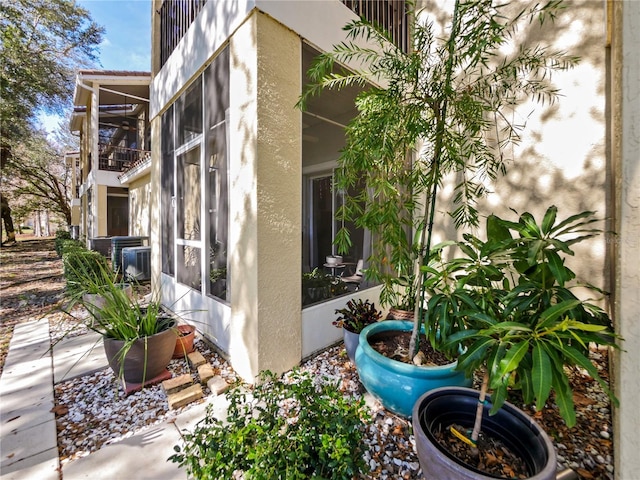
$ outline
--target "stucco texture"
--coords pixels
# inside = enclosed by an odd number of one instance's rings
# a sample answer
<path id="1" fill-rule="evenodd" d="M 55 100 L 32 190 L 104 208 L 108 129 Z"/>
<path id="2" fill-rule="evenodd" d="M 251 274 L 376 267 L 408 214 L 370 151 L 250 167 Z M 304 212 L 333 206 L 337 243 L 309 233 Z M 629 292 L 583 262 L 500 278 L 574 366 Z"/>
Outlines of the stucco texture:
<path id="1" fill-rule="evenodd" d="M 284 371 L 299 363 L 301 356 L 300 281 L 301 234 L 300 230 L 301 208 L 301 158 L 300 131 L 300 112 L 293 109 L 301 90 L 300 57 L 301 46 L 299 37 L 269 17 L 256 10 L 230 40 L 231 64 L 230 94 L 231 128 L 230 149 L 231 161 L 230 243 L 235 247 L 231 257 L 232 311 L 231 359 L 235 369 L 246 379 L 251 379 L 262 370 Z"/>
<path id="2" fill-rule="evenodd" d="M 562 219 L 586 210 L 595 211 L 598 218 L 605 219 L 611 216 L 610 205 L 607 201 L 610 195 L 610 181 L 607 171 L 605 102 L 606 74 L 604 24 L 604 6 L 601 2 L 569 0 L 554 22 L 548 22 L 543 26 L 533 22 L 517 33 L 517 43 L 508 47 L 506 52 L 515 50 L 520 45 L 542 45 L 580 58 L 578 65 L 571 70 L 553 73 L 552 83 L 561 93 L 553 104 L 529 102 L 517 106 L 510 119 L 513 123 L 525 125 L 518 145 L 502 152 L 509 160 L 506 174 L 493 182 L 484 181 L 488 193 L 477 205 L 481 217 L 479 233 L 482 237 L 483 217 L 493 214 L 516 221 L 517 216 L 511 209 L 521 213 L 528 211 L 540 221 L 547 208 L 552 205 L 558 206 L 558 218 Z M 566 261 L 581 281 L 588 281 L 605 290 L 611 290 L 606 252 L 609 235 L 603 234 L 575 246 L 576 255 Z M 436 242 L 454 238 L 463 232 L 455 232 L 452 220 L 447 213 L 454 208 L 452 203 L 456 178 L 448 178 L 439 195 Z M 426 1 L 427 6 L 441 12 L 435 16 L 445 22 L 453 1 Z M 611 225 L 602 220 L 597 227 L 608 231 Z M 513 8 L 530 3 L 519 1 Z"/>

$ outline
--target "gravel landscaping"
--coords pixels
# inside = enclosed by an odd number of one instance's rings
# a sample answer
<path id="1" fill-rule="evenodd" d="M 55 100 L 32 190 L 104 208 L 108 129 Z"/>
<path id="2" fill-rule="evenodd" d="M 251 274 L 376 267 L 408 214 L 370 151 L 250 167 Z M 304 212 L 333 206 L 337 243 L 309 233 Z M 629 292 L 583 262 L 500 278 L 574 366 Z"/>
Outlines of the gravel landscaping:
<path id="1" fill-rule="evenodd" d="M 160 422 L 169 421 L 180 412 L 192 408 L 194 404 L 175 410 L 169 410 L 166 396 L 159 385 L 126 396 L 109 368 L 55 385 L 58 446 L 62 464 L 92 453 L 107 444 L 117 442 Z M 541 412 L 524 407 L 539 422 L 554 441 L 558 454 L 559 468 L 571 467 L 583 479 L 613 479 L 613 449 L 610 402 L 597 383 L 583 371 L 575 369 L 571 374 L 577 413 L 577 426 L 567 429 L 551 400 Z M 51 252 L 35 255 L 33 251 L 20 254 L 20 241 L 12 256 L 2 249 L 2 318 L 0 368 L 3 363 L 13 324 L 46 316 L 49 321 L 53 342 L 70 326 L 62 313 L 50 310 L 61 300 L 60 262 Z M 422 479 L 409 422 L 386 411 L 376 402 L 370 402 L 372 421 L 367 427 L 364 441 L 369 449 L 365 457 L 371 470 L 362 478 L 373 479 Z M 354 395 L 365 394 L 354 369 L 341 344 L 325 351 L 302 365 L 302 369 L 338 382 L 342 391 Z M 228 363 L 204 340 L 196 339 L 196 347 L 219 374 L 230 383 L 237 378 Z M 608 359 L 606 351 L 593 351 L 591 357 L 603 378 L 608 379 Z M 170 369 L 175 375 L 188 372 L 184 359 L 171 361 Z M 46 262 L 46 268 L 34 274 L 34 263 L 39 259 Z M 53 248 L 50 242 L 41 242 L 40 249 Z M 205 388 L 205 396 L 211 396 L 210 392 Z M 35 249 L 35 242 L 28 246 Z"/>

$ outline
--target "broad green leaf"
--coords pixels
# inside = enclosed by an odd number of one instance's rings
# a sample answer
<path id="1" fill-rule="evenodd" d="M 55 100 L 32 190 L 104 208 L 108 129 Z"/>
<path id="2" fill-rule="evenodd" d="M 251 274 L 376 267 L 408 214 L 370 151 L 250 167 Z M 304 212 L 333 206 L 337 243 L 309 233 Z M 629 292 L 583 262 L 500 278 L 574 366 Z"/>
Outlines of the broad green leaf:
<path id="1" fill-rule="evenodd" d="M 544 246 L 544 241 L 538 239 L 534 239 L 529 245 L 528 253 L 527 258 L 529 265 L 535 265 L 538 261 L 538 256 L 540 252 Z"/>
<path id="2" fill-rule="evenodd" d="M 495 388 L 491 395 L 492 407 L 489 413 L 490 415 L 494 415 L 504 404 L 506 400 L 508 391 L 508 377 L 496 388 Z"/>
<path id="3" fill-rule="evenodd" d="M 532 359 L 531 361 L 532 354 L 528 353 L 521 362 L 517 372 L 518 377 L 525 405 L 534 402 L 534 391 L 531 370 L 532 372 Z"/>
<path id="4" fill-rule="evenodd" d="M 552 369 L 553 378 L 552 379 L 552 383 L 555 393 L 555 402 L 559 409 L 561 415 L 568 427 L 571 428 L 576 424 L 576 418 L 573 400 L 573 395 L 567 378 L 563 372 Z"/>
<path id="5" fill-rule="evenodd" d="M 502 376 L 504 376 L 517 368 L 520 362 L 529 349 L 529 341 L 523 341 L 519 343 L 512 346 L 507 352 L 504 358 L 500 362 L 500 371 Z"/>
<path id="6" fill-rule="evenodd" d="M 489 374 L 489 389 L 497 389 L 502 381 L 502 373 L 500 369 L 500 364 L 506 353 L 508 344 L 502 341 L 498 346 L 498 347 L 493 349 L 493 352 L 488 359 L 486 367 Z"/>
<path id="7" fill-rule="evenodd" d="M 578 330 L 590 332 L 600 332 L 606 330 L 608 327 L 604 325 L 590 324 L 572 320 L 569 320 L 568 323 L 567 328 L 573 330 Z"/>
<path id="8" fill-rule="evenodd" d="M 564 286 L 565 282 L 571 279 L 571 276 L 568 271 L 559 255 L 556 252 L 548 250 L 549 251 L 545 251 L 545 255 L 548 261 L 549 268 L 560 286 Z"/>
<path id="9" fill-rule="evenodd" d="M 533 391 L 536 401 L 536 407 L 539 411 L 543 407 L 549 395 L 552 383 L 553 375 L 550 359 L 543 347 L 536 343 L 534 346 L 532 353 L 532 361 L 531 378 Z"/>
<path id="10" fill-rule="evenodd" d="M 490 331 L 500 332 L 504 331 L 523 332 L 530 332 L 533 330 L 519 322 L 501 322 L 497 323 L 490 327 Z"/>
<path id="11" fill-rule="evenodd" d="M 475 370 L 483 361 L 488 349 L 497 343 L 496 339 L 488 338 L 481 338 L 471 345 L 458 359 L 458 370 Z"/>
<path id="12" fill-rule="evenodd" d="M 564 234 L 573 232 L 576 228 L 580 226 L 598 221 L 597 219 L 590 219 L 585 222 L 581 222 L 575 225 L 571 225 L 573 223 L 577 220 L 593 216 L 597 212 L 591 211 L 585 211 L 580 213 L 573 215 L 567 218 L 556 225 L 552 230 L 553 233 L 558 236 Z M 569 225 L 566 229 L 564 227 Z"/>
<path id="13" fill-rule="evenodd" d="M 580 300 L 566 300 L 547 309 L 540 315 L 540 320 L 535 328 L 539 331 L 550 326 L 553 322 L 570 310 L 574 308 L 580 304 Z"/>
<path id="14" fill-rule="evenodd" d="M 542 227 L 542 232 L 545 236 L 549 233 L 555 221 L 557 213 L 557 208 L 555 205 L 549 207 L 546 212 L 543 219 L 541 227 Z"/>
<path id="15" fill-rule="evenodd" d="M 521 233 L 523 233 L 523 236 L 529 238 L 540 238 L 541 234 L 540 230 L 532 214 L 528 212 L 524 212 L 520 217 L 521 224 L 525 227 Z"/>
<path id="16" fill-rule="evenodd" d="M 578 365 L 585 369 L 601 386 L 605 392 L 611 399 L 615 406 L 619 406 L 619 401 L 613 394 L 608 385 L 600 376 L 596 368 L 591 361 L 576 349 L 568 345 L 562 345 L 562 353 L 567 357 L 572 360 L 574 364 Z"/>
<path id="17" fill-rule="evenodd" d="M 494 215 L 490 215 L 487 219 L 486 224 L 487 233 L 487 237 L 497 241 L 510 240 L 513 238 L 508 227 L 503 224 L 498 217 Z"/>

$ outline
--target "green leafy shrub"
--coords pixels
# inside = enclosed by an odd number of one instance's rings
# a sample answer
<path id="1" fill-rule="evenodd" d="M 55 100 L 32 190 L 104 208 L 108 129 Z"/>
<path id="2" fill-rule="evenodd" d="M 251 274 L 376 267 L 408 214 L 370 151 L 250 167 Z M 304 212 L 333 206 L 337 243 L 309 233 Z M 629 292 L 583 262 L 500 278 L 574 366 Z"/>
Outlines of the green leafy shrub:
<path id="1" fill-rule="evenodd" d="M 83 243 L 77 240 L 69 239 L 64 239 L 60 241 L 56 240 L 55 249 L 56 247 L 56 252 L 59 252 L 59 256 L 63 257 L 65 253 L 74 250 L 87 250 Z"/>
<path id="2" fill-rule="evenodd" d="M 77 242 L 73 240 L 68 240 L 64 243 L 62 259 L 63 258 L 64 275 L 66 280 L 66 287 L 68 295 L 75 295 L 86 290 L 87 278 L 100 279 L 103 274 L 102 270 L 108 271 L 110 268 L 105 257 L 97 252 L 89 250 L 83 247 L 75 247 L 70 244 L 68 246 L 66 242 Z"/>
<path id="3" fill-rule="evenodd" d="M 369 417 L 362 400 L 343 396 L 336 384 L 315 383 L 310 374 L 295 370 L 280 378 L 270 372 L 263 372 L 258 383 L 250 393 L 239 385 L 228 392 L 230 404 L 226 421 L 215 419 L 210 406 L 205 418 L 198 423 L 193 433 L 184 435 L 185 447 L 174 446 L 176 453 L 168 459 L 187 469 L 190 476 L 199 479 L 234 479 L 234 472 L 242 471 L 245 479 L 338 479 L 351 480 L 366 468 L 362 443 L 363 422 Z"/>
<path id="4" fill-rule="evenodd" d="M 62 257 L 62 248 L 64 241 L 71 240 L 71 236 L 69 231 L 65 230 L 56 230 L 56 237 L 54 243 L 54 247 L 58 257 Z"/>

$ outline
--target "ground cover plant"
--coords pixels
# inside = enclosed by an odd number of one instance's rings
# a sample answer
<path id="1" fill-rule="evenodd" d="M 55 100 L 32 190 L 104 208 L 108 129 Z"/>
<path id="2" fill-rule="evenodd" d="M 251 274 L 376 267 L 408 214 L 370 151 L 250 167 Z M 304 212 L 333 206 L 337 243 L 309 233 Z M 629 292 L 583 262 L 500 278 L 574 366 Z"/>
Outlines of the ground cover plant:
<path id="1" fill-rule="evenodd" d="M 368 470 L 363 454 L 363 433 L 368 416 L 363 399 L 343 395 L 337 385 L 330 382 L 316 382 L 310 374 L 295 370 L 279 378 L 271 372 L 263 372 L 256 386 L 251 390 L 238 385 L 228 393 L 230 404 L 226 421 L 214 417 L 211 409 L 191 434 L 184 434 L 185 447 L 175 446 L 176 453 L 169 459 L 186 468 L 189 474 L 198 479 L 231 479 L 241 472 L 244 479 L 308 479 L 313 478 L 349 480 Z"/>

